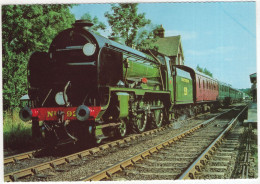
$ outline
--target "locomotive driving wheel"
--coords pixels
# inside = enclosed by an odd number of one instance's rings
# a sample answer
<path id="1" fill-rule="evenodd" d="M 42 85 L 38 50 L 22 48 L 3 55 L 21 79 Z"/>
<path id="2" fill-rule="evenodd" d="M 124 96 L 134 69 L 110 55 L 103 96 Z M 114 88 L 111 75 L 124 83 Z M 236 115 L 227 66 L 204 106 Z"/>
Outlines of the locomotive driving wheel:
<path id="1" fill-rule="evenodd" d="M 153 111 L 153 122 L 152 120 L 153 125 L 157 128 L 161 127 L 163 122 L 163 109 L 157 109 Z M 154 104 L 156 107 L 157 107 L 161 106 L 161 102 L 158 100 L 159 101 L 155 101 Z"/>
<path id="2" fill-rule="evenodd" d="M 116 132 L 115 132 L 117 137 L 124 137 L 126 135 L 127 131 L 127 126 L 126 121 L 128 120 L 124 119 L 120 119 L 120 125 L 116 128 Z"/>
<path id="3" fill-rule="evenodd" d="M 145 112 L 140 112 L 142 113 L 138 113 L 136 116 L 135 121 L 135 125 L 137 126 L 135 126 L 138 133 L 140 133 L 144 132 L 145 128 L 146 130 L 147 120 L 147 113 Z"/>
<path id="4" fill-rule="evenodd" d="M 146 129 L 147 121 L 148 114 L 147 111 L 148 110 L 146 104 L 143 100 L 143 97 L 139 97 L 134 99 L 130 106 L 131 110 L 130 120 L 129 124 L 133 132 L 142 133 Z"/>

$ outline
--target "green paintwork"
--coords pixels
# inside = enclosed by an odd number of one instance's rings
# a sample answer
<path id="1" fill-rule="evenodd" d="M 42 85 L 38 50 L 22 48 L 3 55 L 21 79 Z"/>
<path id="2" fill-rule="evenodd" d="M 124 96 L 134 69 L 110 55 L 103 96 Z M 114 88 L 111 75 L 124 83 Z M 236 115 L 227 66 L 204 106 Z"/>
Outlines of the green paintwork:
<path id="1" fill-rule="evenodd" d="M 176 75 L 176 104 L 180 104 L 193 103 L 193 86 L 192 81 L 191 79 Z"/>
<path id="2" fill-rule="evenodd" d="M 235 99 L 236 97 L 236 91 L 230 87 L 229 91 L 231 99 Z"/>
<path id="3" fill-rule="evenodd" d="M 141 84 L 141 87 L 144 89 L 149 89 L 154 90 L 159 88 L 156 86 L 161 86 L 160 73 L 159 65 L 153 64 L 155 63 L 151 63 L 144 61 L 140 61 L 136 60 L 133 58 L 127 58 L 128 60 L 128 66 L 127 70 L 124 66 L 123 73 L 124 79 L 126 75 L 127 80 L 130 80 L 141 81 L 142 78 L 146 78 L 147 80 L 147 84 Z M 126 73 L 127 71 L 127 75 Z"/>
<path id="4" fill-rule="evenodd" d="M 116 87 L 109 87 L 109 99 L 108 103 L 104 106 L 101 107 L 101 111 L 97 116 L 95 120 L 97 121 L 101 119 L 102 115 L 104 114 L 110 103 L 111 95 L 112 92 L 119 92 L 128 93 L 132 93 L 136 95 L 142 95 L 142 96 L 146 94 L 147 93 L 159 94 L 170 95 L 170 91 L 163 91 L 156 89 L 158 90 L 144 89 L 136 89 L 132 88 Z"/>
<path id="5" fill-rule="evenodd" d="M 159 67 L 157 65 L 150 63 L 146 63 L 138 61 L 134 61 L 128 60 L 129 65 L 127 77 L 132 78 L 140 77 L 140 76 L 148 78 L 155 78 L 159 77 Z M 125 75 L 125 70 L 124 73 Z"/>
<path id="6" fill-rule="evenodd" d="M 96 136 L 101 135 L 103 134 L 102 130 L 102 126 L 101 125 L 97 125 L 99 126 L 96 126 L 95 134 Z"/>
<path id="7" fill-rule="evenodd" d="M 129 106 L 128 104 L 129 98 L 129 94 L 124 92 L 118 92 L 116 93 L 118 97 L 120 111 L 119 118 L 123 118 L 128 116 L 128 110 Z"/>
<path id="8" fill-rule="evenodd" d="M 225 100 L 225 98 L 229 97 L 229 90 L 230 86 L 221 82 L 219 82 L 219 95 L 218 100 L 223 101 Z"/>
<path id="9" fill-rule="evenodd" d="M 163 94 L 168 94 L 171 92 L 167 91 L 159 91 L 142 89 L 127 88 L 115 87 L 110 87 L 110 91 L 113 92 L 111 91 L 120 92 L 131 92 L 137 95 L 145 95 L 143 94 L 148 93 Z"/>

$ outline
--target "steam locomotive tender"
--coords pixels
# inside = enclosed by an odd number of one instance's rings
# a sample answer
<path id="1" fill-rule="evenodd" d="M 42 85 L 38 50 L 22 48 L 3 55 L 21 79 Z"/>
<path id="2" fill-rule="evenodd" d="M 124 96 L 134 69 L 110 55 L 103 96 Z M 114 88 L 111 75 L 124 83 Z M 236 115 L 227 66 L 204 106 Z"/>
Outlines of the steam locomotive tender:
<path id="1" fill-rule="evenodd" d="M 112 135 L 125 136 L 128 131 L 142 132 L 147 128 L 160 127 L 163 122 L 167 123 L 184 114 L 190 114 L 209 109 L 216 105 L 218 94 L 218 84 L 216 80 L 203 75 L 186 66 L 173 65 L 169 58 L 155 51 L 151 51 L 147 54 L 118 43 L 93 33 L 90 28 L 93 24 L 79 20 L 75 22 L 72 28 L 62 31 L 56 36 L 51 44 L 48 52 L 36 52 L 32 54 L 28 64 L 28 80 L 30 85 L 28 92 L 32 106 L 23 108 L 20 112 L 21 119 L 25 121 L 32 119 L 33 124 L 32 129 L 33 135 L 38 136 L 44 135 L 47 142 L 55 144 L 61 141 L 73 140 L 90 144 L 96 142 L 99 135 L 112 136 Z M 207 80 L 210 87 L 202 86 L 202 80 Z"/>

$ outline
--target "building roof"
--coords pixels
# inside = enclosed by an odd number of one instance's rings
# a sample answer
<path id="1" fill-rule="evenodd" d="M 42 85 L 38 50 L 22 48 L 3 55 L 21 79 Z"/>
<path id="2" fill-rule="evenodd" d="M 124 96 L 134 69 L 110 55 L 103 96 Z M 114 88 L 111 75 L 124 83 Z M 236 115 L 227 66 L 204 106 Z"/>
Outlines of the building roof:
<path id="1" fill-rule="evenodd" d="M 181 42 L 181 36 L 179 35 L 177 36 L 173 36 L 161 38 L 158 38 L 154 45 L 158 47 L 158 52 L 163 54 L 167 56 L 177 56 L 178 54 L 179 46 L 181 49 L 181 54 L 184 59 L 183 52 Z"/>

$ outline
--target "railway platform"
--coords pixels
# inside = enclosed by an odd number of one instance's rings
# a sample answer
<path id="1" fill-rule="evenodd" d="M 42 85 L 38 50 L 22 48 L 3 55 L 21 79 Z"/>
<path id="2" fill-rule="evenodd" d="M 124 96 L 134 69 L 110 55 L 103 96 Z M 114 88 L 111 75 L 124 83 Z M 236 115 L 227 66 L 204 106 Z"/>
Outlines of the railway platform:
<path id="1" fill-rule="evenodd" d="M 247 126 L 251 123 L 253 127 L 257 127 L 257 103 L 255 102 L 251 102 L 250 104 L 249 102 L 248 108 L 247 119 L 244 120 L 244 125 Z"/>

